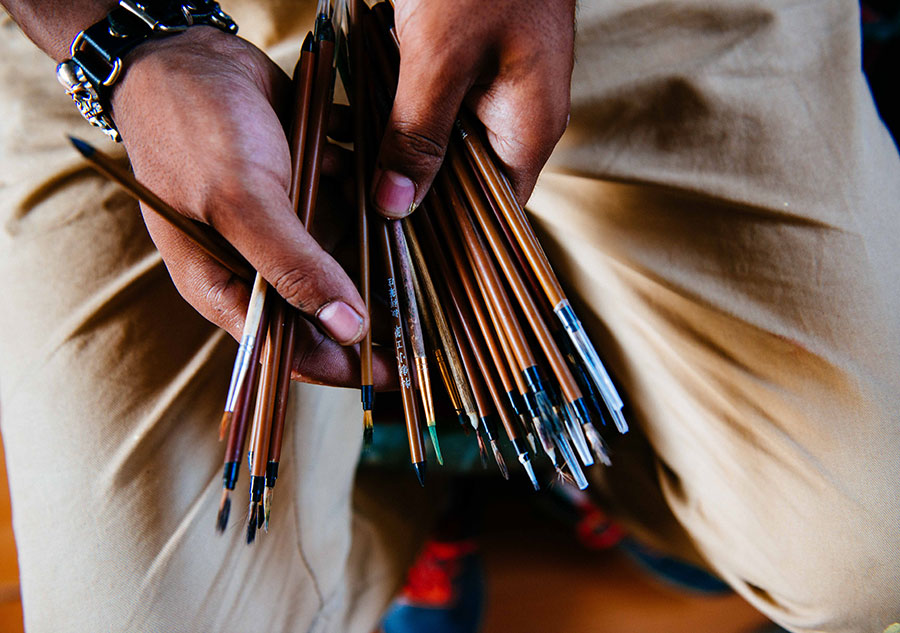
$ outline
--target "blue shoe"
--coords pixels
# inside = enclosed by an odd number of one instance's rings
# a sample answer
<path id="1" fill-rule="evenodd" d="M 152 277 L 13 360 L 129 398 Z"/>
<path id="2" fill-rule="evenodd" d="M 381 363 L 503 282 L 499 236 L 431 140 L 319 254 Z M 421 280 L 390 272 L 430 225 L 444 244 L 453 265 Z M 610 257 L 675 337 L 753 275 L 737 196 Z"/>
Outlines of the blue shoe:
<path id="1" fill-rule="evenodd" d="M 405 587 L 389 608 L 382 622 L 380 633 L 477 633 L 481 622 L 484 599 L 484 586 L 483 571 L 474 540 L 453 542 L 428 541 L 409 572 Z"/>

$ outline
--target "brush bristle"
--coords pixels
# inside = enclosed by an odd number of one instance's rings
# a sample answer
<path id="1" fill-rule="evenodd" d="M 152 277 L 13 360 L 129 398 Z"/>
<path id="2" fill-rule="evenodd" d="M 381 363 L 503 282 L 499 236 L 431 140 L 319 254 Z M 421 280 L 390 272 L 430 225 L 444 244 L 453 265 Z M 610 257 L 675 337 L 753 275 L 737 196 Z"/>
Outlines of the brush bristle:
<path id="1" fill-rule="evenodd" d="M 246 539 L 248 545 L 254 543 L 256 536 L 258 519 L 257 515 L 258 511 L 258 504 L 254 503 L 251 500 L 249 511 Z"/>
<path id="2" fill-rule="evenodd" d="M 597 430 L 594 425 L 589 423 L 583 426 L 587 438 L 595 455 L 601 463 L 607 466 L 611 466 L 612 464 L 606 444 Z"/>
<path id="3" fill-rule="evenodd" d="M 230 514 L 231 505 L 230 492 L 227 488 L 223 489 L 222 497 L 220 501 L 216 524 L 216 528 L 219 533 L 223 533 L 226 530 Z"/>
<path id="4" fill-rule="evenodd" d="M 523 453 L 523 454 L 519 456 L 519 460 L 525 469 L 529 479 L 534 488 L 535 492 L 541 489 L 538 481 L 533 467 L 529 458 L 527 454 Z"/>
<path id="5" fill-rule="evenodd" d="M 274 494 L 274 487 L 267 487 L 264 492 L 263 502 L 264 514 L 264 523 L 263 527 L 265 532 L 268 533 L 271 511 L 272 502 Z"/>
<path id="6" fill-rule="evenodd" d="M 432 425 L 428 427 L 428 429 L 439 465 L 443 466 L 443 460 L 436 430 L 436 426 Z"/>
<path id="7" fill-rule="evenodd" d="M 498 442 L 495 440 L 491 441 L 491 446 L 495 460 L 501 473 L 504 478 L 508 480 L 509 476 L 508 469 L 506 465 L 502 455 L 499 449 Z"/>
<path id="8" fill-rule="evenodd" d="M 373 415 L 371 410 L 364 410 L 363 414 L 364 430 L 363 438 L 364 446 L 368 447 L 373 443 L 374 435 L 374 430 Z"/>
<path id="9" fill-rule="evenodd" d="M 219 431 L 219 435 L 218 437 L 219 441 L 223 441 L 224 439 L 231 421 L 232 416 L 232 412 L 226 411 L 223 415 L 220 422 Z"/>
<path id="10" fill-rule="evenodd" d="M 534 417 L 533 422 L 540 442 L 544 451 L 550 459 L 555 468 L 559 468 L 559 464 L 558 459 L 552 438 L 549 434 L 544 424 L 540 418 Z"/>
<path id="11" fill-rule="evenodd" d="M 480 432 L 476 428 L 476 437 L 479 451 L 479 455 L 481 460 L 482 466 L 485 470 L 487 468 L 488 458 L 487 450 L 485 445 L 484 440 Z"/>

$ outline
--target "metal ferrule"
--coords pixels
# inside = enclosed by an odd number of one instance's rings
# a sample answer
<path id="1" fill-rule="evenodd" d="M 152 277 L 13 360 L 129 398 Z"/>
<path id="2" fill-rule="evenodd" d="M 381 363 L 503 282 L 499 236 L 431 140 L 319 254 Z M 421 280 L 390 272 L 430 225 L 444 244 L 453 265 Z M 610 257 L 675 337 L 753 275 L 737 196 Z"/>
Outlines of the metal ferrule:
<path id="1" fill-rule="evenodd" d="M 265 483 L 266 488 L 273 488 L 277 479 L 279 466 L 279 462 L 268 461 L 266 468 Z"/>
<path id="2" fill-rule="evenodd" d="M 574 332 L 580 328 L 580 323 L 578 319 L 567 300 L 563 300 L 554 307 L 554 312 L 560 320 L 564 328 L 569 332 Z"/>
<path id="3" fill-rule="evenodd" d="M 591 422 L 591 415 L 584 398 L 580 398 L 572 403 L 572 408 L 578 422 L 582 425 Z"/>
<path id="4" fill-rule="evenodd" d="M 360 390 L 362 407 L 364 410 L 368 411 L 373 410 L 375 394 L 373 385 L 363 385 Z"/>
<path id="5" fill-rule="evenodd" d="M 493 415 L 489 415 L 481 418 L 481 425 L 488 441 L 492 443 L 495 439 L 496 431 L 496 421 Z"/>
<path id="6" fill-rule="evenodd" d="M 245 335 L 242 339 L 236 356 L 226 400 L 225 411 L 232 412 L 235 410 L 237 398 L 240 392 L 240 389 L 249 368 L 251 354 L 253 346 L 255 342 L 255 334 L 253 335 Z"/>
<path id="7" fill-rule="evenodd" d="M 576 421 L 572 403 L 567 403 L 563 413 L 563 423 L 581 459 L 585 466 L 593 466 L 594 460 L 580 423 Z"/>
<path id="8" fill-rule="evenodd" d="M 519 403 L 519 396 L 517 392 L 513 390 L 507 392 L 507 395 L 510 406 L 514 414 L 517 418 L 521 416 L 521 407 Z"/>
<path id="9" fill-rule="evenodd" d="M 250 483 L 250 497 L 252 503 L 257 503 L 261 500 L 265 485 L 266 476 L 251 476 Z"/>
<path id="10" fill-rule="evenodd" d="M 240 467 L 240 461 L 236 461 L 232 462 L 226 462 L 224 467 L 223 482 L 224 487 L 230 490 L 234 490 L 239 473 Z"/>
<path id="11" fill-rule="evenodd" d="M 521 373 L 529 389 L 533 393 L 537 393 L 544 390 L 537 366 L 535 365 L 527 368 Z"/>
<path id="12" fill-rule="evenodd" d="M 626 433 L 629 427 L 621 413 L 623 403 L 595 349 L 567 301 L 562 301 L 553 309 L 565 328 L 588 373 L 593 381 L 606 405 L 613 417 L 619 432 Z"/>

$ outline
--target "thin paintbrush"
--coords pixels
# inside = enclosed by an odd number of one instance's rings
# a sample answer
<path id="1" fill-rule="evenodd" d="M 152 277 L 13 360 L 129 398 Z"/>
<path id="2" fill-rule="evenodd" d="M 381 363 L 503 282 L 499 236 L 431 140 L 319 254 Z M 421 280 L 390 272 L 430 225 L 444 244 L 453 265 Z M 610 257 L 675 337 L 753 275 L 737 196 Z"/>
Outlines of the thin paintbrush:
<path id="1" fill-rule="evenodd" d="M 183 233 L 214 259 L 234 273 L 246 279 L 255 278 L 244 328 L 232 373 L 223 415 L 219 428 L 219 438 L 223 438 L 233 413 L 238 392 L 247 371 L 249 359 L 255 340 L 255 334 L 264 308 L 265 282 L 230 245 L 208 229 L 182 215 L 118 165 L 115 160 L 84 141 L 73 137 L 69 137 L 73 145 L 97 169 L 121 185 L 136 198 L 146 204 Z"/>
<path id="2" fill-rule="evenodd" d="M 399 285 L 403 300 L 401 304 L 406 308 L 403 312 L 405 325 L 412 353 L 427 425 L 438 461 L 442 465 L 443 461 L 437 437 L 435 417 L 427 358 L 417 302 L 414 289 L 415 285 L 413 264 L 401 223 L 395 220 L 387 222 L 392 242 L 395 270 L 399 271 Z"/>
<path id="3" fill-rule="evenodd" d="M 398 374 L 408 438 L 411 460 L 420 484 L 424 486 L 426 466 L 425 448 L 419 424 L 408 361 L 403 319 L 401 314 L 397 283 L 397 268 L 392 256 L 391 239 L 386 221 L 380 220 L 378 230 L 386 275 L 393 323 L 393 338 L 398 368 Z"/>
<path id="4" fill-rule="evenodd" d="M 443 233 L 445 247 L 455 267 L 462 290 L 474 317 L 477 330 L 470 328 L 474 332 L 479 332 L 492 362 L 487 364 L 479 341 L 471 343 L 476 359 L 484 375 L 489 390 L 494 399 L 504 427 L 521 463 L 535 488 L 539 487 L 530 459 L 529 452 L 522 441 L 514 419 L 510 416 L 505 401 L 518 416 L 519 408 L 516 396 L 516 387 L 511 375 L 499 340 L 502 333 L 495 329 L 487 316 L 476 286 L 476 279 L 485 274 L 481 267 L 484 263 L 477 257 L 470 257 L 467 263 L 465 251 L 471 251 L 475 238 L 472 233 L 474 227 L 465 215 L 466 226 L 460 226 L 461 222 L 457 222 L 465 246 L 460 244 L 447 215 L 443 210 L 436 208 L 433 214 Z M 499 379 L 503 394 L 494 382 L 494 371 Z M 455 289 L 451 286 L 451 294 Z"/>
<path id="5" fill-rule="evenodd" d="M 252 436 L 255 441 L 251 444 L 252 457 L 250 465 L 250 516 L 247 535 L 247 542 L 252 543 L 263 518 L 260 514 L 262 495 L 265 484 L 271 434 L 272 415 L 282 347 L 283 327 L 283 311 L 287 305 L 282 301 L 276 301 L 269 325 L 267 339 L 263 354 L 262 367 L 253 424 L 255 428 Z"/>
<path id="6" fill-rule="evenodd" d="M 308 227 L 312 226 L 319 181 L 318 174 L 321 167 L 329 114 L 333 95 L 335 73 L 334 68 L 335 33 L 333 25 L 327 13 L 323 12 L 318 15 L 315 27 L 316 57 L 316 66 L 309 113 L 309 126 L 305 143 L 304 162 L 308 162 L 311 168 L 305 172 L 301 184 L 301 221 Z"/>
<path id="7" fill-rule="evenodd" d="M 456 127 L 465 146 L 467 154 L 472 164 L 481 175 L 504 216 L 545 292 L 554 312 L 562 324 L 586 367 L 612 416 L 619 431 L 623 433 L 627 432 L 628 426 L 622 413 L 623 403 L 595 349 L 574 312 L 533 231 L 506 178 L 494 162 L 484 142 L 473 132 L 475 128 L 468 116 L 462 113 Z"/>
<path id="8" fill-rule="evenodd" d="M 362 13 L 368 9 L 362 0 L 352 0 L 350 18 L 351 35 L 349 42 L 351 61 L 351 102 L 353 117 L 357 218 L 359 230 L 359 252 L 360 264 L 359 287 L 361 297 L 371 312 L 371 281 L 368 216 L 368 199 L 369 183 L 366 176 L 369 159 L 369 149 L 367 145 L 366 115 L 369 107 L 366 99 L 367 93 L 364 76 L 364 58 L 362 22 Z M 372 351 L 372 335 L 370 329 L 360 345 L 361 384 L 360 388 L 364 422 L 364 444 L 368 446 L 373 440 L 374 381 Z"/>
<path id="9" fill-rule="evenodd" d="M 236 484 L 244 451 L 251 414 L 254 408 L 260 364 L 261 345 L 253 345 L 248 372 L 242 387 L 239 391 L 233 419 L 229 432 L 225 453 L 223 481 L 223 490 L 217 517 L 217 530 L 223 533 L 227 526 L 231 504 L 230 495 Z M 267 314 L 259 322 L 256 334 L 257 340 L 263 340 L 268 326 Z"/>
<path id="10" fill-rule="evenodd" d="M 490 221 L 489 212 L 485 207 L 479 190 L 469 167 L 455 143 L 451 143 L 448 153 L 448 159 L 455 175 L 463 191 L 488 243 L 491 247 L 503 272 L 539 342 L 561 387 L 567 402 L 582 425 L 590 424 L 590 414 L 580 389 L 565 360 L 557 346 L 548 327 L 541 318 L 539 309 L 531 296 L 508 251 L 503 248 L 502 237 L 494 224 Z M 594 462 L 583 436 L 582 427 L 575 423 L 569 423 L 567 427 L 585 465 L 589 465 Z M 567 415 L 564 420 L 570 422 Z M 458 211 L 457 216 L 462 220 Z"/>
<path id="11" fill-rule="evenodd" d="M 267 532 L 270 518 L 275 485 L 278 474 L 290 385 L 298 315 L 292 307 L 285 304 L 281 313 L 283 329 L 280 363 L 275 391 L 275 400 L 268 451 L 263 502 L 264 526 Z M 316 58 L 312 33 L 307 33 L 301 48 L 301 52 L 292 76 L 293 90 L 291 106 L 292 116 L 289 142 L 292 160 L 292 175 L 289 194 L 296 213 L 301 199 L 301 182 L 304 163 L 304 152 L 309 120 L 309 112 L 312 93 Z"/>
<path id="12" fill-rule="evenodd" d="M 470 390 L 466 382 L 456 346 L 454 341 L 423 253 L 414 226 L 408 219 L 404 219 L 403 224 L 407 237 L 407 241 L 416 266 L 416 279 L 420 282 L 417 288 L 417 295 L 421 294 L 420 307 L 427 306 L 431 319 L 423 318 L 423 322 L 433 333 L 435 358 L 446 386 L 447 391 L 461 424 L 466 425 L 471 416 L 475 416 L 475 425 L 477 429 L 477 417 Z"/>
<path id="13" fill-rule="evenodd" d="M 180 213 L 141 183 L 130 173 L 119 165 L 116 160 L 81 139 L 69 136 L 69 140 L 82 156 L 88 160 L 94 168 L 122 186 L 128 193 L 155 211 L 192 241 L 208 255 L 234 274 L 245 280 L 253 280 L 255 272 L 242 256 L 223 238 L 207 226 L 191 220 Z"/>
<path id="14" fill-rule="evenodd" d="M 445 282 L 441 288 L 449 324 L 460 353 L 460 359 L 469 382 L 481 425 L 475 427 L 483 462 L 486 451 L 481 433 L 483 429 L 491 446 L 495 460 L 503 476 L 508 479 L 508 470 L 497 443 L 496 422 L 494 414 L 495 403 L 489 390 L 474 348 L 478 340 L 476 335 L 469 326 L 469 317 L 466 312 L 464 294 L 455 277 L 455 273 L 441 246 L 429 214 L 421 211 L 418 215 L 424 239 L 428 245 L 428 252 Z M 431 211 L 441 203 L 436 196 L 430 195 L 428 201 L 428 208 L 422 211 Z"/>

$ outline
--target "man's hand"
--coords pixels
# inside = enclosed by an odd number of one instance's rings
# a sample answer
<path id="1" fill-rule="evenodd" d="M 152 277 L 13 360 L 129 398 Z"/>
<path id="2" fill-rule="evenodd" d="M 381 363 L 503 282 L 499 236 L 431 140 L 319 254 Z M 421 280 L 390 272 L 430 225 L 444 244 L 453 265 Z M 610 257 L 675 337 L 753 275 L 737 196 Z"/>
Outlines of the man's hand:
<path id="1" fill-rule="evenodd" d="M 370 327 L 365 306 L 344 270 L 306 231 L 295 214 L 287 193 L 291 178 L 290 154 L 283 126 L 290 87 L 288 78 L 260 51 L 244 40 L 207 27 L 195 27 L 180 35 L 141 45 L 128 59 L 126 76 L 115 88 L 112 99 L 113 113 L 137 178 L 188 216 L 211 225 L 239 250 L 285 299 L 321 326 L 333 341 L 308 324 L 302 329 L 295 369 L 304 380 L 350 385 L 358 382 L 356 352 L 340 346 L 358 342 Z M 238 338 L 242 328 L 249 292 L 248 287 L 212 260 L 151 210 L 143 209 L 146 224 L 181 294 L 205 317 Z M 390 382 L 389 362 L 376 364 L 376 377 L 382 385 Z M 336 161 L 326 159 L 325 168 Z"/>
<path id="2" fill-rule="evenodd" d="M 566 127 L 569 111 L 574 39 L 574 0 L 455 0 L 446 3 L 433 0 L 396 0 L 395 20 L 402 54 L 396 98 L 379 155 L 379 171 L 374 180 L 374 202 L 383 215 L 396 218 L 406 216 L 424 197 L 442 161 L 454 120 L 464 102 L 486 126 L 489 142 L 505 167 L 519 201 L 524 204 L 530 196 L 540 171 Z"/>

